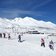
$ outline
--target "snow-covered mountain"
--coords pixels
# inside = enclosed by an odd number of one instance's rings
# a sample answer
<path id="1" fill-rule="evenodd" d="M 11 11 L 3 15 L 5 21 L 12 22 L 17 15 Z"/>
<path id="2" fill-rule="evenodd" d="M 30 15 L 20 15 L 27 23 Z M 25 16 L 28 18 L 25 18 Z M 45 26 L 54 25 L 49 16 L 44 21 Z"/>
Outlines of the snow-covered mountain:
<path id="1" fill-rule="evenodd" d="M 0 18 L 0 28 L 9 28 L 7 27 L 12 28 L 14 27 L 15 29 L 16 27 L 21 28 L 29 28 L 34 29 L 32 28 L 39 30 L 40 31 L 47 31 L 49 29 L 50 31 L 50 29 L 55 30 L 56 33 L 56 24 L 53 23 L 48 21 L 48 22 L 36 20 L 36 19 L 29 17 L 22 18 L 18 17 L 20 18 L 8 19 L 4 18 Z M 43 29 L 44 30 L 42 30 L 42 29 Z M 47 30 L 46 30 L 46 29 L 47 29 Z"/>
<path id="2" fill-rule="evenodd" d="M 36 20 L 30 17 L 27 17 L 23 18 L 15 18 L 11 20 L 9 19 L 4 18 L 0 18 L 0 26 L 1 24 L 1 23 L 6 25 L 9 24 L 16 24 L 24 26 L 33 26 L 44 27 L 51 28 L 55 28 L 56 26 L 56 24 L 52 23 L 53 22 L 48 22 Z"/>
<path id="3" fill-rule="evenodd" d="M 56 28 L 56 24 L 52 23 L 53 22 L 48 22 L 36 20 L 30 17 L 27 17 L 23 18 L 16 18 L 13 20 L 11 21 L 17 23 L 20 25 L 25 26 L 35 26 L 48 28 Z"/>

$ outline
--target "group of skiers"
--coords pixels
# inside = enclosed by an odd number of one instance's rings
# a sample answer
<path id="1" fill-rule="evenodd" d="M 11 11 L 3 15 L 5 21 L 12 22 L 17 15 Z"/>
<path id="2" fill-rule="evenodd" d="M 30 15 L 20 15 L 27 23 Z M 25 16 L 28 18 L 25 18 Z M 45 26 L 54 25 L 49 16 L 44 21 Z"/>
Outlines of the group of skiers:
<path id="1" fill-rule="evenodd" d="M 49 43 L 49 48 L 53 50 L 54 50 L 54 42 L 51 40 Z M 45 42 L 44 38 L 41 38 L 41 46 L 45 47 Z M 19 35 L 18 38 L 18 42 L 21 42 L 21 35 Z"/>
<path id="2" fill-rule="evenodd" d="M 11 39 L 10 33 L 8 33 L 8 39 Z M 6 38 L 6 33 L 3 33 L 4 38 Z"/>
<path id="3" fill-rule="evenodd" d="M 53 50 L 54 50 L 54 42 L 51 40 L 49 43 L 49 48 Z M 44 38 L 41 38 L 41 46 L 45 47 L 45 43 Z"/>

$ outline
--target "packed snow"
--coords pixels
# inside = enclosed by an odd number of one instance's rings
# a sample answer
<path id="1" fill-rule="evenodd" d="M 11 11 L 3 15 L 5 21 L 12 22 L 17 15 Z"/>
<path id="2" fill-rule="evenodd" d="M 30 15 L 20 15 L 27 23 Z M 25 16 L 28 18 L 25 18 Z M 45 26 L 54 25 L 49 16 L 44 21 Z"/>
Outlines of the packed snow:
<path id="1" fill-rule="evenodd" d="M 0 56 L 56 56 L 56 43 L 54 44 L 54 50 L 51 50 L 49 47 L 49 46 L 48 46 L 49 44 L 48 43 L 51 40 L 51 38 L 53 38 L 53 41 L 56 42 L 56 40 L 55 40 L 56 38 L 55 38 L 56 36 L 55 37 L 50 37 L 50 36 L 47 38 L 47 35 L 38 35 L 38 34 L 23 34 L 23 36 L 21 36 L 22 37 L 22 42 L 18 42 L 18 39 L 16 38 L 14 39 L 11 37 L 11 39 L 9 40 L 7 38 L 0 38 Z M 45 44 L 46 46 L 45 47 L 41 47 L 40 44 L 42 42 L 40 40 L 42 36 L 45 39 Z M 55 39 L 54 38 L 55 38 Z"/>

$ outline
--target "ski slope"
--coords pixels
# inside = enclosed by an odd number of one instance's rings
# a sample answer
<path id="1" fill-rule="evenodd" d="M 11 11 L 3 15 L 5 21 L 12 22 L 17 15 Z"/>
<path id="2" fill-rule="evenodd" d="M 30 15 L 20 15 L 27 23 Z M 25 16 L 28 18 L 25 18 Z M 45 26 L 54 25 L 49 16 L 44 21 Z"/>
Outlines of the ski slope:
<path id="1" fill-rule="evenodd" d="M 7 38 L 0 38 L 0 56 L 56 56 L 56 44 L 54 45 L 54 51 L 49 49 L 49 47 L 48 47 L 48 43 L 50 41 L 51 38 L 50 38 L 50 35 L 49 38 L 47 38 L 47 35 L 40 35 L 40 34 L 38 35 L 37 34 L 25 34 L 22 36 L 22 42 L 21 43 L 20 42 L 18 42 L 18 39 L 16 38 L 16 39 L 11 39 L 9 40 Z M 45 48 L 40 46 L 40 40 L 42 36 L 45 39 L 46 47 Z M 55 38 L 56 36 L 55 37 L 53 36 L 53 41 L 55 41 L 56 38 Z M 55 38 L 55 39 L 54 38 Z"/>

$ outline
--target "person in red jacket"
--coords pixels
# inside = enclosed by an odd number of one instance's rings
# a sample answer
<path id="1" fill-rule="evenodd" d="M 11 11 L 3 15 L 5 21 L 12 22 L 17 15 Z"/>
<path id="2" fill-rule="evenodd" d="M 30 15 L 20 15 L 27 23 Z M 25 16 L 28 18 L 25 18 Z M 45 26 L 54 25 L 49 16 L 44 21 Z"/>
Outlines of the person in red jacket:
<path id="1" fill-rule="evenodd" d="M 44 46 L 45 48 L 45 43 L 44 38 L 41 38 L 41 46 Z"/>

